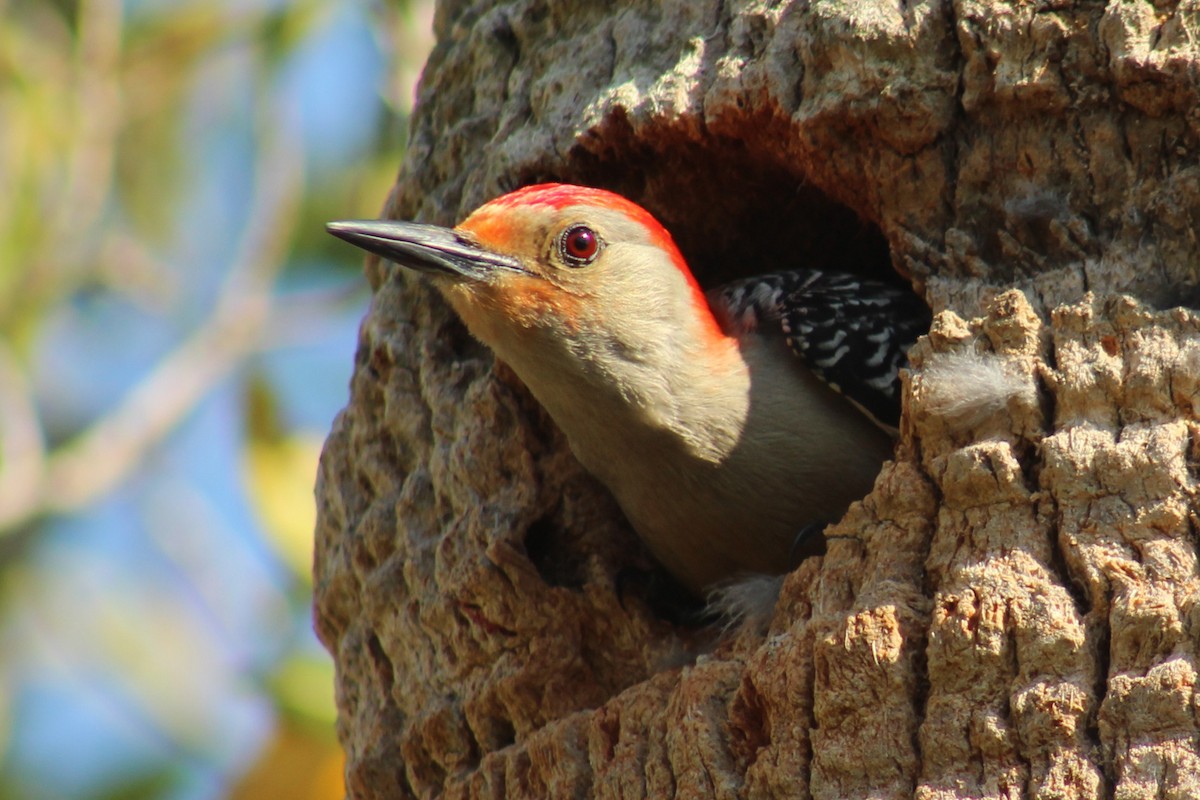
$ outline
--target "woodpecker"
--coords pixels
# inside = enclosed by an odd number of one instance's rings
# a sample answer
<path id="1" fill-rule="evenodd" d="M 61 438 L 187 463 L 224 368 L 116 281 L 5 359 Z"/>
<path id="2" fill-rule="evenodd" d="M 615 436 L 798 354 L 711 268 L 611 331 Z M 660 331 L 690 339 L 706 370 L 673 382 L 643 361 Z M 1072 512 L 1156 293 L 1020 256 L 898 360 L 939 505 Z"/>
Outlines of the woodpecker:
<path id="1" fill-rule="evenodd" d="M 608 191 L 565 184 L 539 184 L 506 194 L 481 206 L 456 228 L 387 220 L 330 222 L 328 232 L 376 255 L 429 276 L 471 332 L 507 363 L 560 427 L 581 464 L 607 486 L 652 554 L 685 586 L 699 595 L 743 574 L 786 572 L 795 538 L 805 527 L 833 522 L 870 490 L 881 465 L 892 453 L 892 435 L 899 416 L 898 375 L 908 348 L 929 326 L 929 311 L 912 292 L 846 274 L 800 269 L 747 278 L 704 293 L 666 229 L 639 205 Z"/>

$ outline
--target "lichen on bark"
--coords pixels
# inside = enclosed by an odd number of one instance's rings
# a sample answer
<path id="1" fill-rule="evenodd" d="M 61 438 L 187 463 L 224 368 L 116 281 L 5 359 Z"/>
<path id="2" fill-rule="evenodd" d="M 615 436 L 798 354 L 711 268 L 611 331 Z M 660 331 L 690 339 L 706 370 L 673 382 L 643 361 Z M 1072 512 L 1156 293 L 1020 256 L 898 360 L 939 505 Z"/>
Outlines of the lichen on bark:
<path id="1" fill-rule="evenodd" d="M 315 615 L 318 632 L 336 660 L 340 735 L 347 752 L 347 793 L 353 797 L 1200 797 L 1196 535 L 1200 321 L 1192 311 L 1200 270 L 1194 232 L 1200 228 L 1198 15 L 1195 2 L 873 2 L 459 0 L 441 3 L 409 147 L 387 214 L 451 225 L 486 198 L 546 178 L 606 186 L 648 206 L 670 229 L 705 284 L 805 262 L 870 274 L 900 271 L 938 312 L 931 332 L 914 353 L 901 440 L 870 494 L 827 531 L 828 551 L 790 573 L 768 633 L 744 632 L 695 659 L 702 633 L 669 619 L 655 589 L 656 573 L 611 499 L 574 461 L 560 435 L 512 375 L 467 334 L 428 285 L 368 263 L 375 298 L 362 327 L 349 403 L 330 433 L 319 472 Z M 939 403 L 936 365 L 968 351 L 1001 361 L 1018 391 L 984 418 L 958 419 Z"/>

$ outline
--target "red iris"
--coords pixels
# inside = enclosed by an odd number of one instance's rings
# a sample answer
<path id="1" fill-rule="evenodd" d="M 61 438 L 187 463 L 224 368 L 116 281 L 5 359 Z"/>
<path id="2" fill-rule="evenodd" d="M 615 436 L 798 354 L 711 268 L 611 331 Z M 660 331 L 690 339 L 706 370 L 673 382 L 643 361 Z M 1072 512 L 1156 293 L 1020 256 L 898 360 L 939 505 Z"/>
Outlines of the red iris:
<path id="1" fill-rule="evenodd" d="M 598 255 L 600 248 L 600 239 L 592 229 L 582 225 L 576 225 L 567 229 L 563 234 L 560 240 L 560 248 L 564 259 L 570 263 L 580 266 L 591 262 Z"/>

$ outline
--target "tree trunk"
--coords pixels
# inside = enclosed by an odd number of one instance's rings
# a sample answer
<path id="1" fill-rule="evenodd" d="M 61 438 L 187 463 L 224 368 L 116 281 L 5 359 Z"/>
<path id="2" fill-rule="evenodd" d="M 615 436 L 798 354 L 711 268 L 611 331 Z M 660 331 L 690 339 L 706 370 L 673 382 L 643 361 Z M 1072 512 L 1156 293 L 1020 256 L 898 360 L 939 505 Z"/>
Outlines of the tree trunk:
<path id="1" fill-rule="evenodd" d="M 768 634 L 745 631 L 695 659 L 705 633 L 669 617 L 648 560 L 612 500 L 576 463 L 549 419 L 423 282 L 368 264 L 375 297 L 362 329 L 350 400 L 326 443 L 318 487 L 316 628 L 337 662 L 340 735 L 347 752 L 347 792 L 354 798 L 442 797 L 1200 798 L 1196 533 L 1200 320 L 1186 309 L 1200 280 L 1199 3 L 813 0 L 802 2 L 683 0 L 601 3 L 578 0 L 445 0 L 434 22 L 439 43 L 426 70 L 408 153 L 387 213 L 448 225 L 498 193 L 543 178 L 605 186 L 646 205 L 669 227 L 704 283 L 801 264 L 907 276 L 938 316 L 913 356 L 901 440 L 870 494 L 828 532 L 828 551 L 790 574 Z M 945 401 L 971 351 L 1000 362 L 1014 387 L 1007 405 L 965 416 Z"/>

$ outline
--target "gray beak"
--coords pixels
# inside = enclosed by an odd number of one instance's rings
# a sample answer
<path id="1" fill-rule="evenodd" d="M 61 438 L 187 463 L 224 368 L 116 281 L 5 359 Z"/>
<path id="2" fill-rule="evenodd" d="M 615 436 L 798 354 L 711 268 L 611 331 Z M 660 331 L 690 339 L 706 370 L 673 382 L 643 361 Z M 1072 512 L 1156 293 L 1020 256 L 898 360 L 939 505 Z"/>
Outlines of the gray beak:
<path id="1" fill-rule="evenodd" d="M 498 270 L 526 272 L 518 259 L 488 250 L 458 231 L 438 226 L 417 223 L 385 220 L 354 220 L 327 223 L 326 228 L 329 233 L 349 243 L 397 264 L 417 271 L 477 280 L 485 278 Z"/>

